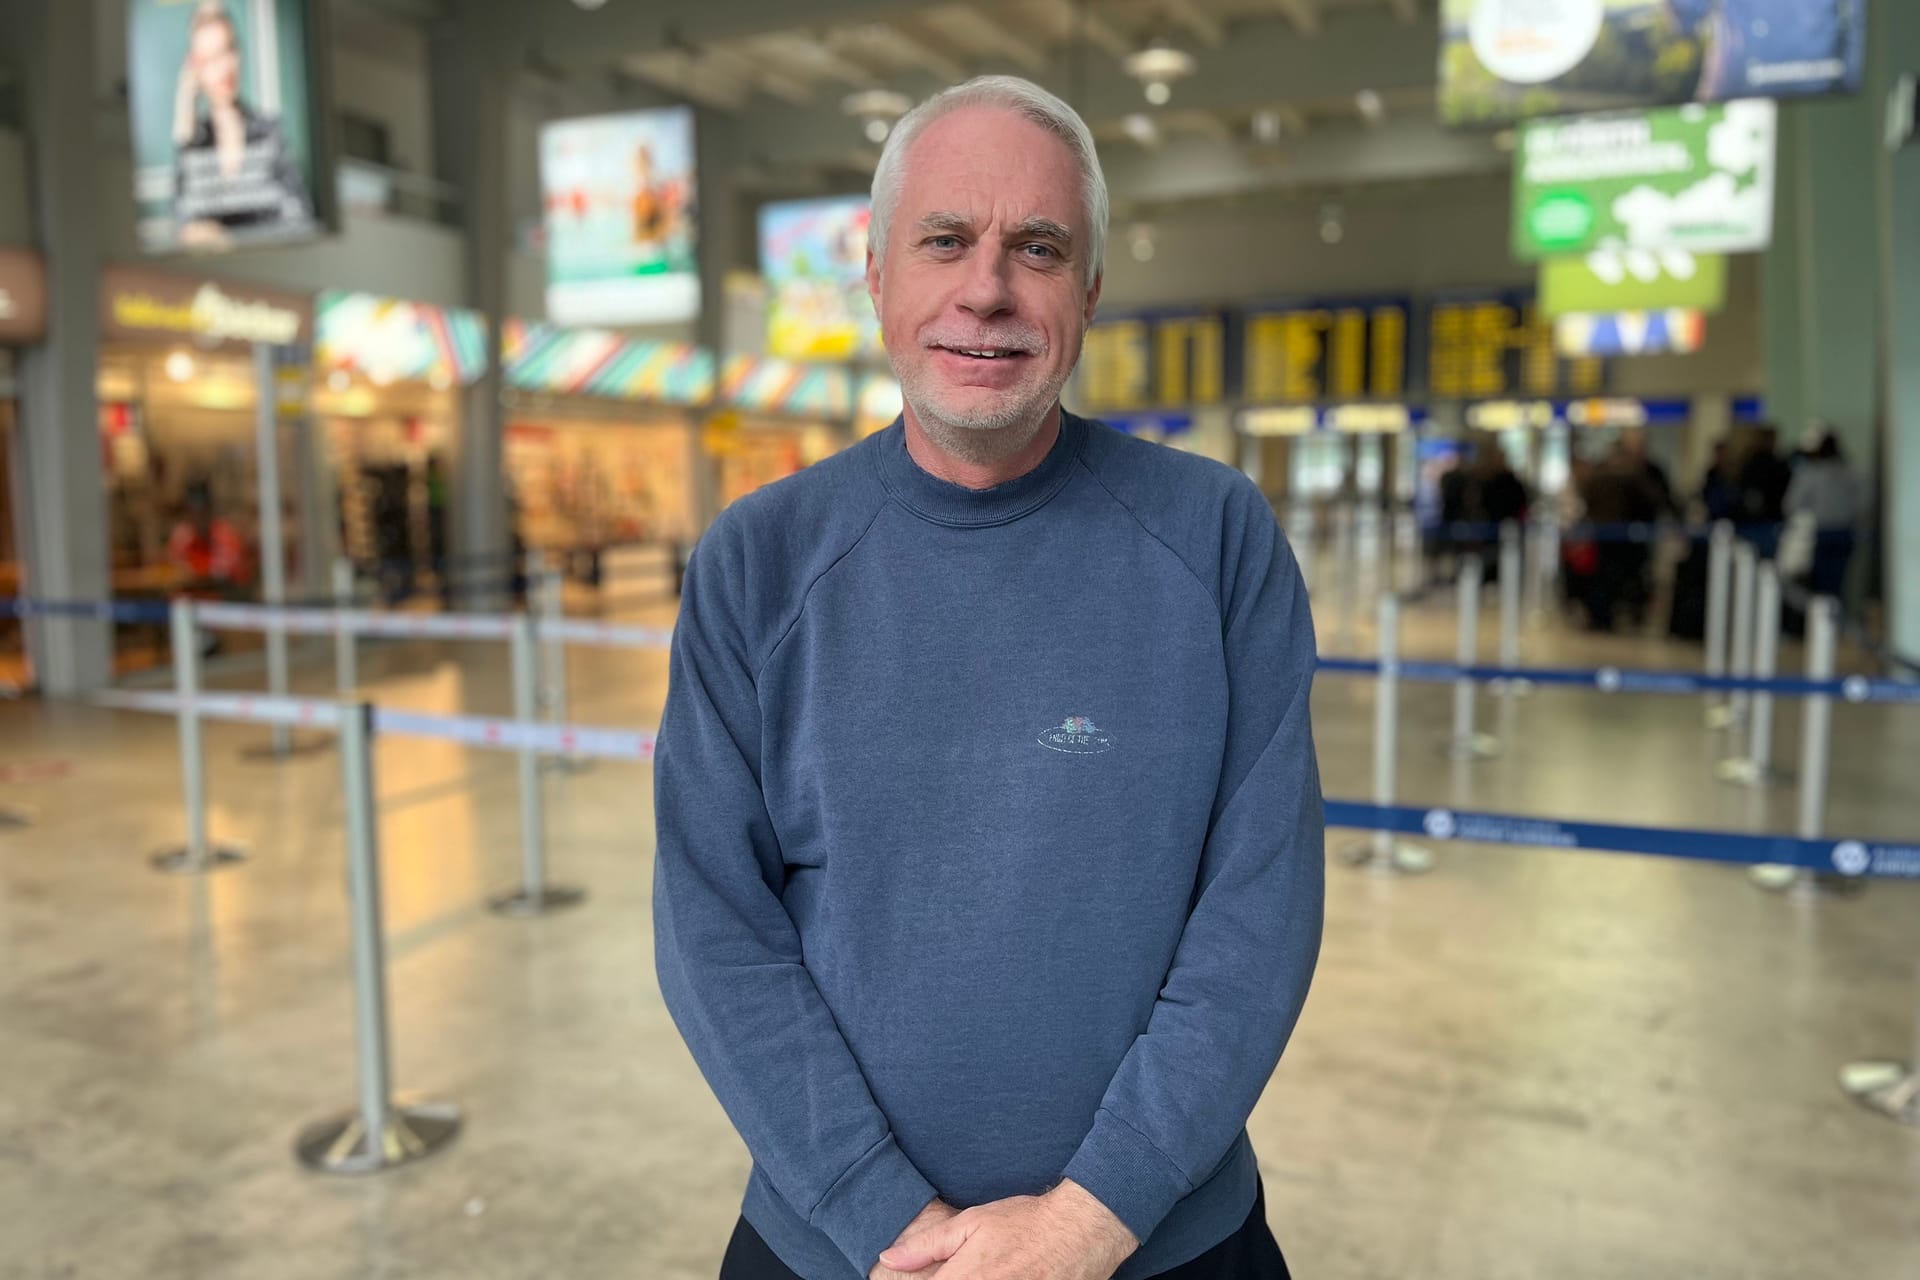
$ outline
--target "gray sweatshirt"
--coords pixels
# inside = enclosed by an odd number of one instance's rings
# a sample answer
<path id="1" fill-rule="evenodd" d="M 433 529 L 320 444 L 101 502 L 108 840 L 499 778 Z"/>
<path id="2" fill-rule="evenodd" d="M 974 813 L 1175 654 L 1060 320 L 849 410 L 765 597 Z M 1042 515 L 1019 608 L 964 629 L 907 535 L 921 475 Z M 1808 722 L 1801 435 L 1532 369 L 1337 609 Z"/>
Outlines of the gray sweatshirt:
<path id="1" fill-rule="evenodd" d="M 910 1220 L 936 1195 L 963 1208 L 1076 1180 L 1145 1242 L 1116 1275 L 1131 1280 L 1174 1267 L 1228 1237 L 1250 1211 L 1258 1175 L 1244 1126 L 1299 1016 L 1317 956 L 1323 911 L 1323 816 L 1308 712 L 1315 643 L 1301 574 L 1262 494 L 1233 470 L 1066 415 L 1056 446 L 1034 471 L 989 491 L 971 491 L 930 476 L 909 458 L 901 424 L 731 506 L 699 544 L 688 570 L 654 775 L 658 838 L 654 902 L 658 977 L 672 1016 L 754 1160 L 742 1213 L 804 1280 L 862 1280 Z"/>

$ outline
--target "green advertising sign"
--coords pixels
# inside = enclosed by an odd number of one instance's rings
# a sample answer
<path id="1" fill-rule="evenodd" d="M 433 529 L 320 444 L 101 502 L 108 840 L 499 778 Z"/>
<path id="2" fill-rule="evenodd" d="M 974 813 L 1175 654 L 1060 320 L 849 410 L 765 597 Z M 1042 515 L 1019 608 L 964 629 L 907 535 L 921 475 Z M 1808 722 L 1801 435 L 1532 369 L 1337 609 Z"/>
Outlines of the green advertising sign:
<path id="1" fill-rule="evenodd" d="M 1726 296 L 1727 258 L 1719 254 L 1696 254 L 1681 250 L 1602 250 L 1578 257 L 1549 259 L 1541 264 L 1539 296 L 1542 314 L 1555 317 L 1568 314 L 1652 311 L 1683 308 L 1711 313 L 1721 310 Z"/>
<path id="2" fill-rule="evenodd" d="M 1534 121 L 1521 129 L 1515 164 L 1513 240 L 1515 256 L 1525 261 L 1577 255 L 1599 248 L 1718 253 L 1759 251 L 1771 241 L 1776 108 L 1771 101 L 1753 100 L 1621 114 Z"/>

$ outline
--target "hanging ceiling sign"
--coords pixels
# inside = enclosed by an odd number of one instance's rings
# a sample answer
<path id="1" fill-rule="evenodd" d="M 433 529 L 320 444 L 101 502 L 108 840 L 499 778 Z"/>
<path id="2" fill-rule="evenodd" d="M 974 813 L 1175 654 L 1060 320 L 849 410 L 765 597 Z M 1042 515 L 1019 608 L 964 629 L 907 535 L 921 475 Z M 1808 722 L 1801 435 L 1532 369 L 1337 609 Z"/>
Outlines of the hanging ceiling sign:
<path id="1" fill-rule="evenodd" d="M 1540 310 L 1551 318 L 1573 313 L 1593 313 L 1686 308 L 1710 313 L 1719 311 L 1726 298 L 1727 258 L 1717 254 L 1695 254 L 1688 251 L 1603 248 L 1581 257 L 1548 259 L 1540 265 Z"/>
<path id="2" fill-rule="evenodd" d="M 1513 210 L 1513 251 L 1522 260 L 1582 254 L 1601 248 L 1703 252 L 1754 252 L 1768 247 L 1772 229 L 1776 110 L 1770 101 L 1743 101 L 1726 104 L 1531 122 L 1521 132 L 1516 156 Z"/>

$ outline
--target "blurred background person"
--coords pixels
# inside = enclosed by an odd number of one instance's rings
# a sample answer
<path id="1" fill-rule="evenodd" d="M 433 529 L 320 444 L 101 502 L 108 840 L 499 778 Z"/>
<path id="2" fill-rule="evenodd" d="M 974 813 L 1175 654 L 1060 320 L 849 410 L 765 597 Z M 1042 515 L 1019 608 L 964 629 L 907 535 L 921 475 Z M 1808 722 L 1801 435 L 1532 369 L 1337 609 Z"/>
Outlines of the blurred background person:
<path id="1" fill-rule="evenodd" d="M 1776 555 L 1785 510 L 1784 501 L 1792 476 L 1791 465 L 1778 453 L 1778 430 L 1772 426 L 1762 426 L 1754 434 L 1738 468 L 1734 517 L 1741 537 L 1753 543 L 1762 559 L 1771 559 Z"/>
<path id="2" fill-rule="evenodd" d="M 1586 597 L 1589 630 L 1608 633 L 1614 629 L 1619 608 L 1625 607 L 1636 626 L 1644 623 L 1651 595 L 1649 544 L 1625 538 L 1623 526 L 1652 523 L 1660 517 L 1663 495 L 1643 457 L 1623 438 L 1590 473 L 1583 494 L 1587 519 L 1596 531 L 1593 550 L 1595 573 Z"/>
<path id="3" fill-rule="evenodd" d="M 1810 561 L 1801 578 L 1814 595 L 1840 596 L 1855 546 L 1863 505 L 1861 485 L 1832 430 L 1822 428 L 1811 448 L 1794 469 L 1782 500 L 1784 514 L 1789 518 L 1805 516 L 1812 526 L 1813 536 Z"/>

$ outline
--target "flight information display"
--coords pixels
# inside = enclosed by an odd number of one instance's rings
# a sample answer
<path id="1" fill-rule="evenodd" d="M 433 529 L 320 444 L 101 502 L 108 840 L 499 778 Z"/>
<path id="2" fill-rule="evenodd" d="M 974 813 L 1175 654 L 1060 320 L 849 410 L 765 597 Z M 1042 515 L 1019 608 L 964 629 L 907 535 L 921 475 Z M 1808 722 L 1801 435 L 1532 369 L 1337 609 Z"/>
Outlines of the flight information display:
<path id="1" fill-rule="evenodd" d="M 1225 402 L 1227 389 L 1225 317 L 1217 312 L 1117 319 L 1094 324 L 1085 335 L 1080 366 L 1080 385 L 1083 402 L 1090 411 L 1130 412 L 1153 408 L 1211 405 Z"/>
<path id="2" fill-rule="evenodd" d="M 1244 400 L 1251 404 L 1299 404 L 1325 401 L 1400 400 L 1407 392 L 1409 304 L 1404 300 L 1363 300 L 1250 311 L 1244 318 Z"/>
<path id="3" fill-rule="evenodd" d="M 1532 293 L 1506 293 L 1481 297 L 1436 301 L 1430 306 L 1427 379 L 1430 398 L 1437 400 L 1475 400 L 1593 395 L 1603 389 L 1605 363 L 1599 358 L 1565 358 L 1558 352 L 1552 322 L 1539 313 Z"/>

